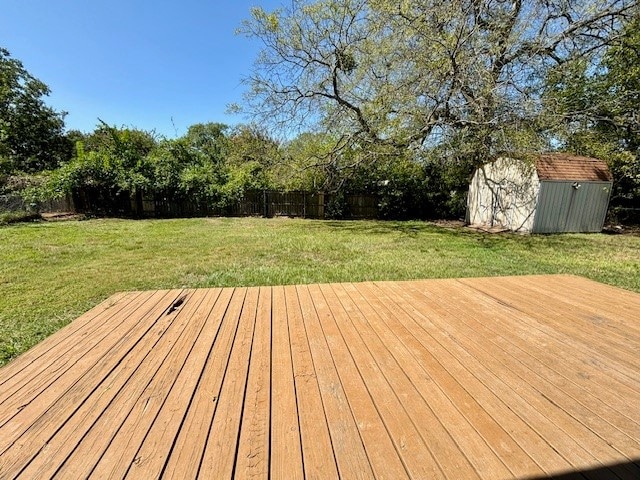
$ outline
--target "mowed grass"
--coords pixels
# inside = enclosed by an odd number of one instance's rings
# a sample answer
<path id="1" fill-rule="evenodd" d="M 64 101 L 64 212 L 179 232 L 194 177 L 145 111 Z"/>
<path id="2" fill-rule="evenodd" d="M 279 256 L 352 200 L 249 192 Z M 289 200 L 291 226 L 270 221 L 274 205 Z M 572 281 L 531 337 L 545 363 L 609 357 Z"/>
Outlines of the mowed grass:
<path id="1" fill-rule="evenodd" d="M 570 273 L 640 292 L 640 236 L 581 235 L 520 236 L 477 233 L 460 228 L 445 228 L 422 222 L 318 221 L 294 219 L 211 219 L 148 220 L 138 221 L 113 219 L 20 224 L 0 228 L 0 365 L 18 355 L 96 304 L 118 291 L 184 287 L 241 286 L 311 283 L 532 274 Z"/>

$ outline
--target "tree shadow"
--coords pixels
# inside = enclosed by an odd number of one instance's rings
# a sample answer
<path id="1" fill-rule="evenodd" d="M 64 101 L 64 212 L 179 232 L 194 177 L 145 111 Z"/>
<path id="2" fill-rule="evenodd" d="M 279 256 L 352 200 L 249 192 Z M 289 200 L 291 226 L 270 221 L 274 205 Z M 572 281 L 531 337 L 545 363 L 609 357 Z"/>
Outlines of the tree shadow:
<path id="1" fill-rule="evenodd" d="M 371 220 L 324 220 L 321 224 L 324 228 L 328 227 L 337 230 L 355 233 L 370 234 L 384 234 L 397 233 L 408 236 L 415 236 L 421 233 L 443 233 L 451 230 L 431 223 L 420 221 Z"/>

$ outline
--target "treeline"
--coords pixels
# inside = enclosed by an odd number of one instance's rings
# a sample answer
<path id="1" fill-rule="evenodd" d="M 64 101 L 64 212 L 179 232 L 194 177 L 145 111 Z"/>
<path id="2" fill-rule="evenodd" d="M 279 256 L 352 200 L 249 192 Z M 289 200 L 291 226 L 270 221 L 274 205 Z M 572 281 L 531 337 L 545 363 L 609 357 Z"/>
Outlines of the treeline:
<path id="1" fill-rule="evenodd" d="M 446 167 L 416 161 L 414 157 L 380 149 L 375 160 L 365 159 L 357 147 L 349 146 L 336 153 L 335 146 L 340 139 L 331 133 L 302 133 L 286 141 L 278 141 L 256 125 L 229 126 L 218 123 L 193 124 L 183 136 L 173 139 L 162 138 L 153 132 L 130 127 L 118 127 L 100 121 L 93 132 L 64 131 L 64 112 L 58 112 L 46 105 L 47 86 L 27 72 L 20 61 L 11 57 L 8 51 L 0 48 L 0 210 L 17 204 L 34 206 L 64 197 L 74 197 L 95 213 L 116 214 L 123 212 L 122 206 L 132 202 L 139 205 L 146 198 L 162 199 L 164 204 L 188 204 L 191 211 L 221 211 L 237 202 L 247 192 L 259 190 L 325 192 L 333 199 L 326 212 L 327 216 L 339 218 L 345 211 L 347 193 L 377 194 L 379 216 L 383 218 L 431 218 L 462 214 L 466 175 L 449 175 Z"/>
<path id="2" fill-rule="evenodd" d="M 60 144 L 65 145 L 69 153 L 69 160 L 49 159 L 48 168 L 24 168 L 24 164 L 4 164 L 13 167 L 5 170 L 4 193 L 17 192 L 31 204 L 67 196 L 75 198 L 82 208 L 98 214 L 113 214 L 142 211 L 143 199 L 162 199 L 163 204 L 176 204 L 175 211 L 180 211 L 180 205 L 188 205 L 188 210 L 196 212 L 223 212 L 239 201 L 246 193 L 265 190 L 286 192 L 290 191 L 325 192 L 333 198 L 326 212 L 327 217 L 339 218 L 345 213 L 347 193 L 374 194 L 378 199 L 378 216 L 382 218 L 437 218 L 462 214 L 466 176 L 458 186 L 443 177 L 444 169 L 395 156 L 380 157 L 376 162 L 347 161 L 347 157 L 356 158 L 356 152 L 343 152 L 342 165 L 326 160 L 334 141 L 328 134 L 304 133 L 289 141 L 279 142 L 255 126 L 243 125 L 232 127 L 218 123 L 197 124 L 190 127 L 185 135 L 175 139 L 162 138 L 151 132 L 133 128 L 111 126 L 102 122 L 92 133 L 70 131 L 61 137 Z"/>
<path id="3" fill-rule="evenodd" d="M 640 217 L 640 9 L 636 0 L 536 0 L 521 2 L 417 0 L 413 2 L 342 0 L 296 0 L 271 13 L 256 7 L 240 31 L 265 45 L 249 78 L 245 104 L 239 107 L 254 118 L 254 124 L 229 126 L 213 123 L 192 125 L 181 138 L 169 139 L 134 128 L 99 123 L 93 132 L 64 131 L 64 113 L 52 110 L 43 102 L 49 90 L 5 50 L 0 49 L 0 195 L 18 194 L 30 202 L 81 194 L 98 199 L 106 214 L 125 198 L 137 203 L 150 196 L 168 202 L 189 202 L 196 209 L 223 210 L 251 190 L 325 192 L 336 199 L 335 217 L 340 215 L 339 198 L 350 193 L 376 194 L 381 218 L 463 217 L 469 178 L 476 167 L 502 154 L 530 157 L 539 152 L 557 150 L 605 159 L 615 176 L 611 204 L 621 220 Z"/>

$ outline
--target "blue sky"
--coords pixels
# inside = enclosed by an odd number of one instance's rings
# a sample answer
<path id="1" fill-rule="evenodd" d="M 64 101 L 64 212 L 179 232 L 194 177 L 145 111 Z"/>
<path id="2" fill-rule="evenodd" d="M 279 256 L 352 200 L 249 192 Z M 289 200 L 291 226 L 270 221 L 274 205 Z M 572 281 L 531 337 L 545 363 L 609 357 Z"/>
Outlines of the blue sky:
<path id="1" fill-rule="evenodd" d="M 252 5 L 271 10 L 281 5 L 281 0 L 216 1 L 207 0 L 0 0 L 0 46 L 9 50 L 13 57 L 23 62 L 26 69 L 49 86 L 52 92 L 46 103 L 57 109 L 67 111 L 66 128 L 92 132 L 99 118 L 110 124 L 152 130 L 169 137 L 184 134 L 189 126 L 195 123 L 212 121 L 236 124 L 245 121 L 242 117 L 227 115 L 225 111 L 228 103 L 241 102 L 244 88 L 240 80 L 250 73 L 253 62 L 260 48 L 259 42 L 234 34 L 242 20 L 248 18 Z"/>

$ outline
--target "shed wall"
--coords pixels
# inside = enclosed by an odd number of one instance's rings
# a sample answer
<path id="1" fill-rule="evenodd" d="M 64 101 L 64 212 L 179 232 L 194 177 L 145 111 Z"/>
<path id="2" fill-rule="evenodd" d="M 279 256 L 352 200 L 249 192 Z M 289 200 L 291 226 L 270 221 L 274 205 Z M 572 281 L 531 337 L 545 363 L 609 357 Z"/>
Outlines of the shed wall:
<path id="1" fill-rule="evenodd" d="M 584 182 L 562 181 L 541 181 L 533 229 L 533 233 L 582 232 L 601 232 L 607 211 L 611 189 L 611 182 Z M 579 188 L 574 188 L 573 184 L 580 184 Z"/>
<path id="2" fill-rule="evenodd" d="M 501 158 L 476 170 L 469 188 L 468 203 L 468 222 L 473 225 L 480 225 L 489 227 L 500 226 L 511 230 L 528 232 L 533 228 L 534 216 L 539 186 L 539 182 L 533 166 L 522 161 L 506 158 Z"/>

